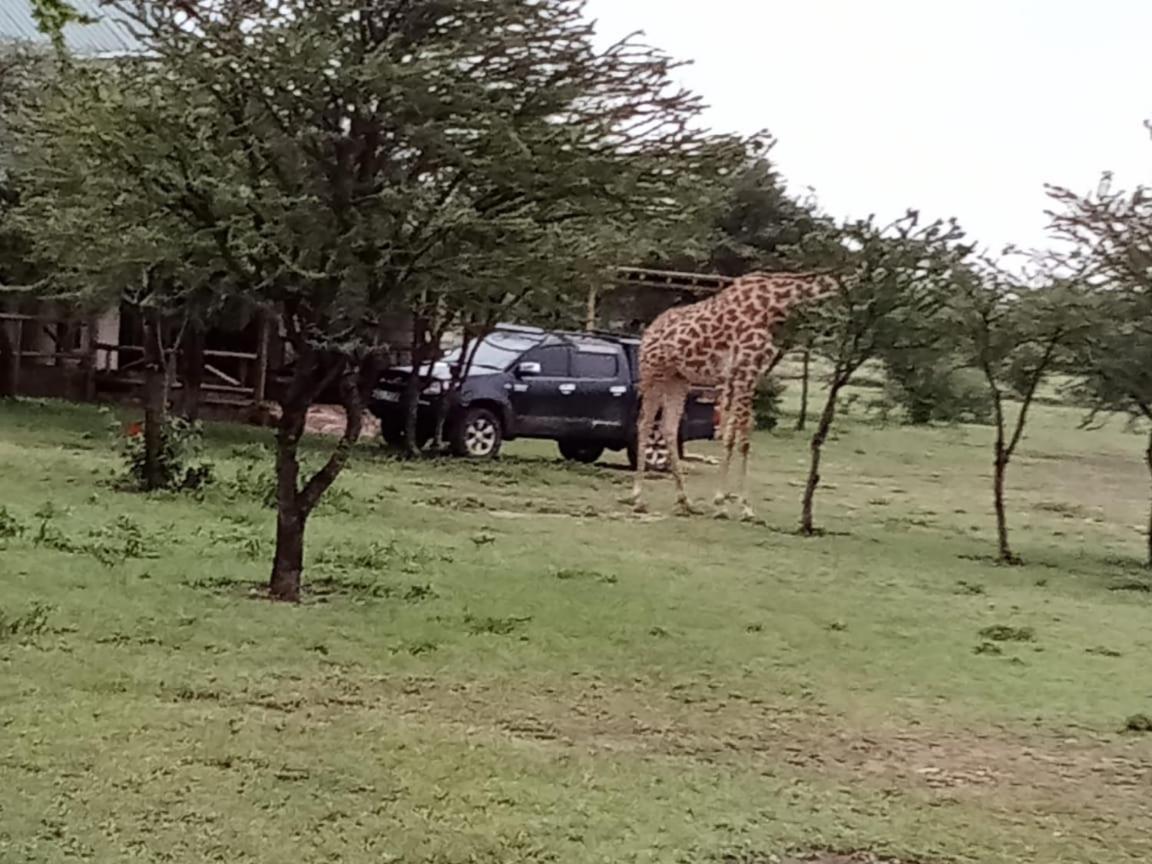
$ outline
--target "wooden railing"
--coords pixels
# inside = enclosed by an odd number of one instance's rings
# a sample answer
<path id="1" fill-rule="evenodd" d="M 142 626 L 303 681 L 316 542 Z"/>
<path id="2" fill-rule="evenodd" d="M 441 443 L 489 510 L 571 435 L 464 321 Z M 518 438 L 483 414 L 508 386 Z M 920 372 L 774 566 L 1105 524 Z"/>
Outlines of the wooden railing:
<path id="1" fill-rule="evenodd" d="M 6 361 L 6 379 L 2 390 L 12 395 L 20 394 L 20 383 L 25 360 L 52 360 L 55 366 L 66 365 L 60 361 L 74 361 L 77 368 L 83 370 L 85 398 L 92 398 L 95 394 L 95 343 L 93 339 L 94 328 L 92 323 L 61 318 L 57 316 L 42 316 L 0 312 L 0 354 Z M 65 334 L 78 331 L 80 335 L 80 347 L 73 349 L 60 349 L 60 339 L 49 329 L 48 334 L 57 347 L 53 351 L 29 350 L 23 347 L 25 328 L 34 324 L 49 325 L 64 329 Z"/>
<path id="2" fill-rule="evenodd" d="M 205 349 L 203 369 L 207 379 L 200 385 L 203 391 L 249 397 L 255 401 L 264 401 L 267 385 L 267 363 L 266 352 L 245 352 Z M 134 380 L 133 371 L 144 365 L 144 346 L 97 343 L 97 349 L 117 354 L 117 374 L 126 380 Z M 168 362 L 177 362 L 182 355 L 180 350 L 169 351 Z M 182 385 L 178 375 L 173 381 L 173 386 L 179 389 Z M 232 364 L 235 368 L 226 370 L 219 367 Z M 226 362 L 213 363 L 213 360 Z"/>

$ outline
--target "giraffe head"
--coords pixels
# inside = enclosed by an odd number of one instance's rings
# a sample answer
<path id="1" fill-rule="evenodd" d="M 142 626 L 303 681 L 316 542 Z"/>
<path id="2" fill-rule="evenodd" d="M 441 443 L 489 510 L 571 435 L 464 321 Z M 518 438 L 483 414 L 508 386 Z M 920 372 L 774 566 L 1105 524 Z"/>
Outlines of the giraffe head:
<path id="1" fill-rule="evenodd" d="M 797 274 L 795 303 L 817 302 L 837 294 L 840 289 L 840 281 L 834 275 L 827 273 L 816 273 L 814 274 Z"/>
<path id="2" fill-rule="evenodd" d="M 831 273 L 779 273 L 771 274 L 763 273 L 749 274 L 748 278 L 754 292 L 760 295 L 766 302 L 767 308 L 777 315 L 787 314 L 799 306 L 817 302 L 838 293 L 840 289 L 840 281 Z"/>

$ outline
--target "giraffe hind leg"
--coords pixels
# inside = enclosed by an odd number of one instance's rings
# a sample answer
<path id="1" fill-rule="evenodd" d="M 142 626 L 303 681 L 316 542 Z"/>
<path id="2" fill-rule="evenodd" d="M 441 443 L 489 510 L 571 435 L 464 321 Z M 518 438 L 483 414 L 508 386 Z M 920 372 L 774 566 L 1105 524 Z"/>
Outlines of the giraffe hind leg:
<path id="1" fill-rule="evenodd" d="M 636 439 L 636 462 L 632 493 L 626 503 L 630 503 L 636 512 L 645 512 L 646 508 L 643 498 L 643 488 L 647 465 L 646 441 L 648 441 L 663 400 L 663 387 L 656 385 L 647 388 L 642 394 L 637 418 Z"/>
<path id="2" fill-rule="evenodd" d="M 696 512 L 692 507 L 687 495 L 678 448 L 674 443 L 678 440 L 680 423 L 684 412 L 689 388 L 686 382 L 678 381 L 669 385 L 665 391 L 663 403 L 663 434 L 667 449 L 669 465 L 676 483 L 677 499 L 677 512 L 683 515 L 692 515 Z"/>

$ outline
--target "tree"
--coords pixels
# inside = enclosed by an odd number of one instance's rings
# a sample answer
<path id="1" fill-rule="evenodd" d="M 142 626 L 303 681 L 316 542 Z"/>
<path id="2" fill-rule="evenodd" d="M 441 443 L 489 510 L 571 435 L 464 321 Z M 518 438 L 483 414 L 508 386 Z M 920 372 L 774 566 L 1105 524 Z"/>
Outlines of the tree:
<path id="1" fill-rule="evenodd" d="M 953 309 L 955 315 L 953 322 L 964 339 L 970 364 L 983 374 L 992 399 L 995 434 L 993 444 L 993 501 L 997 528 L 998 562 L 1017 565 L 1022 562 L 1010 545 L 1005 499 L 1007 469 L 1024 435 L 1030 409 L 1040 385 L 1082 329 L 1085 318 L 1082 296 L 1071 283 L 1050 279 L 1036 287 L 1029 287 L 999 268 L 990 267 L 983 273 L 962 282 Z M 1015 420 L 1009 418 L 1009 400 L 1017 402 Z"/>
<path id="2" fill-rule="evenodd" d="M 912 211 L 887 226 L 878 226 L 872 217 L 837 226 L 825 219 L 821 229 L 806 236 L 793 254 L 832 268 L 839 274 L 842 288 L 836 297 L 814 309 L 807 319 L 799 319 L 797 327 L 810 330 L 814 350 L 832 363 L 826 398 L 810 442 L 810 463 L 801 509 L 801 533 L 814 535 L 814 498 L 821 479 L 820 470 L 823 450 L 832 429 L 841 392 L 861 366 L 884 351 L 893 354 L 921 349 L 934 343 L 936 336 L 931 322 L 942 313 L 954 284 L 963 272 L 962 263 L 971 250 L 960 242 L 964 235 L 954 222 L 935 222 L 921 227 L 917 213 Z"/>
<path id="3" fill-rule="evenodd" d="M 434 3 L 297 0 L 266 4 L 237 0 L 110 0 L 132 24 L 151 59 L 100 84 L 111 91 L 70 98 L 84 83 L 72 80 L 54 108 L 57 119 L 32 125 L 40 151 L 33 159 L 44 214 L 70 205 L 104 215 L 128 198 L 143 236 L 182 247 L 161 260 L 182 260 L 181 282 L 219 288 L 276 317 L 292 351 L 290 384 L 278 395 L 276 547 L 269 585 L 272 598 L 294 601 L 300 596 L 306 520 L 344 467 L 360 432 L 363 398 L 385 349 L 380 326 L 417 297 L 441 297 L 446 307 L 469 309 L 476 290 L 484 297 L 532 299 L 537 290 L 556 303 L 568 274 L 614 255 L 629 237 L 645 238 L 685 220 L 745 152 L 746 141 L 699 131 L 699 100 L 670 84 L 673 61 L 630 38 L 599 51 L 577 0 L 440 0 Z M 318 472 L 303 478 L 298 453 L 308 408 L 321 391 L 337 387 L 348 419 L 343 437 Z M 121 266 L 153 261 L 108 241 L 100 245 Z M 80 181 L 87 176 L 105 178 L 89 191 Z M 78 270 L 100 269 L 88 259 L 74 263 Z M 59 235 L 60 219 L 45 229 Z"/>
<path id="4" fill-rule="evenodd" d="M 1061 266 L 1093 291 L 1085 327 L 1075 346 L 1073 371 L 1079 378 L 1078 392 L 1092 405 L 1093 411 L 1119 412 L 1150 424 L 1144 458 L 1152 477 L 1152 191 L 1140 186 L 1131 191 L 1111 190 L 1110 176 L 1105 174 L 1095 194 L 1081 195 L 1062 187 L 1050 186 L 1048 192 L 1057 208 L 1049 212 L 1052 233 L 1066 245 L 1056 257 Z M 1147 565 L 1152 568 L 1152 507 L 1150 511 L 1147 538 Z"/>
<path id="5" fill-rule="evenodd" d="M 1092 415 L 1104 412 L 1124 414 L 1134 423 L 1143 421 L 1146 431 L 1144 459 L 1152 480 L 1152 327 L 1152 299 L 1118 291 L 1101 294 L 1093 298 L 1083 331 L 1073 346 L 1073 366 L 1079 378 L 1075 392 L 1091 406 Z M 1146 565 L 1152 569 L 1152 507 L 1150 507 L 1146 537 Z"/>

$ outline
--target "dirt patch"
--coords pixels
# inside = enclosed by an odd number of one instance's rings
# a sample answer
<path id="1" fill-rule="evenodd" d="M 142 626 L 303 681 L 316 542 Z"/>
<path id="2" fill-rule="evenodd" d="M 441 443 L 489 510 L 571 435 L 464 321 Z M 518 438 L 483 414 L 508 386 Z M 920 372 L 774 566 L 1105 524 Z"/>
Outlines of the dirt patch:
<path id="1" fill-rule="evenodd" d="M 306 433 L 311 434 L 339 437 L 343 435 L 346 422 L 346 414 L 344 408 L 338 405 L 313 405 L 308 410 L 305 426 Z M 281 413 L 280 406 L 274 402 L 264 402 L 249 408 L 244 415 L 245 421 L 252 425 L 275 426 L 279 420 Z M 363 415 L 360 440 L 370 440 L 380 435 L 379 419 L 366 410 Z"/>
<path id="2" fill-rule="evenodd" d="M 839 853 L 819 852 L 798 857 L 790 856 L 779 859 L 781 864 L 925 864 L 927 862 L 885 857 L 869 852 L 858 852 L 845 854 Z"/>
<path id="3" fill-rule="evenodd" d="M 723 864 L 929 864 L 921 860 L 904 859 L 881 856 L 871 852 L 860 851 L 844 853 L 836 852 L 815 852 L 796 854 L 783 854 L 755 852 L 746 852 L 724 855 L 718 860 Z"/>

